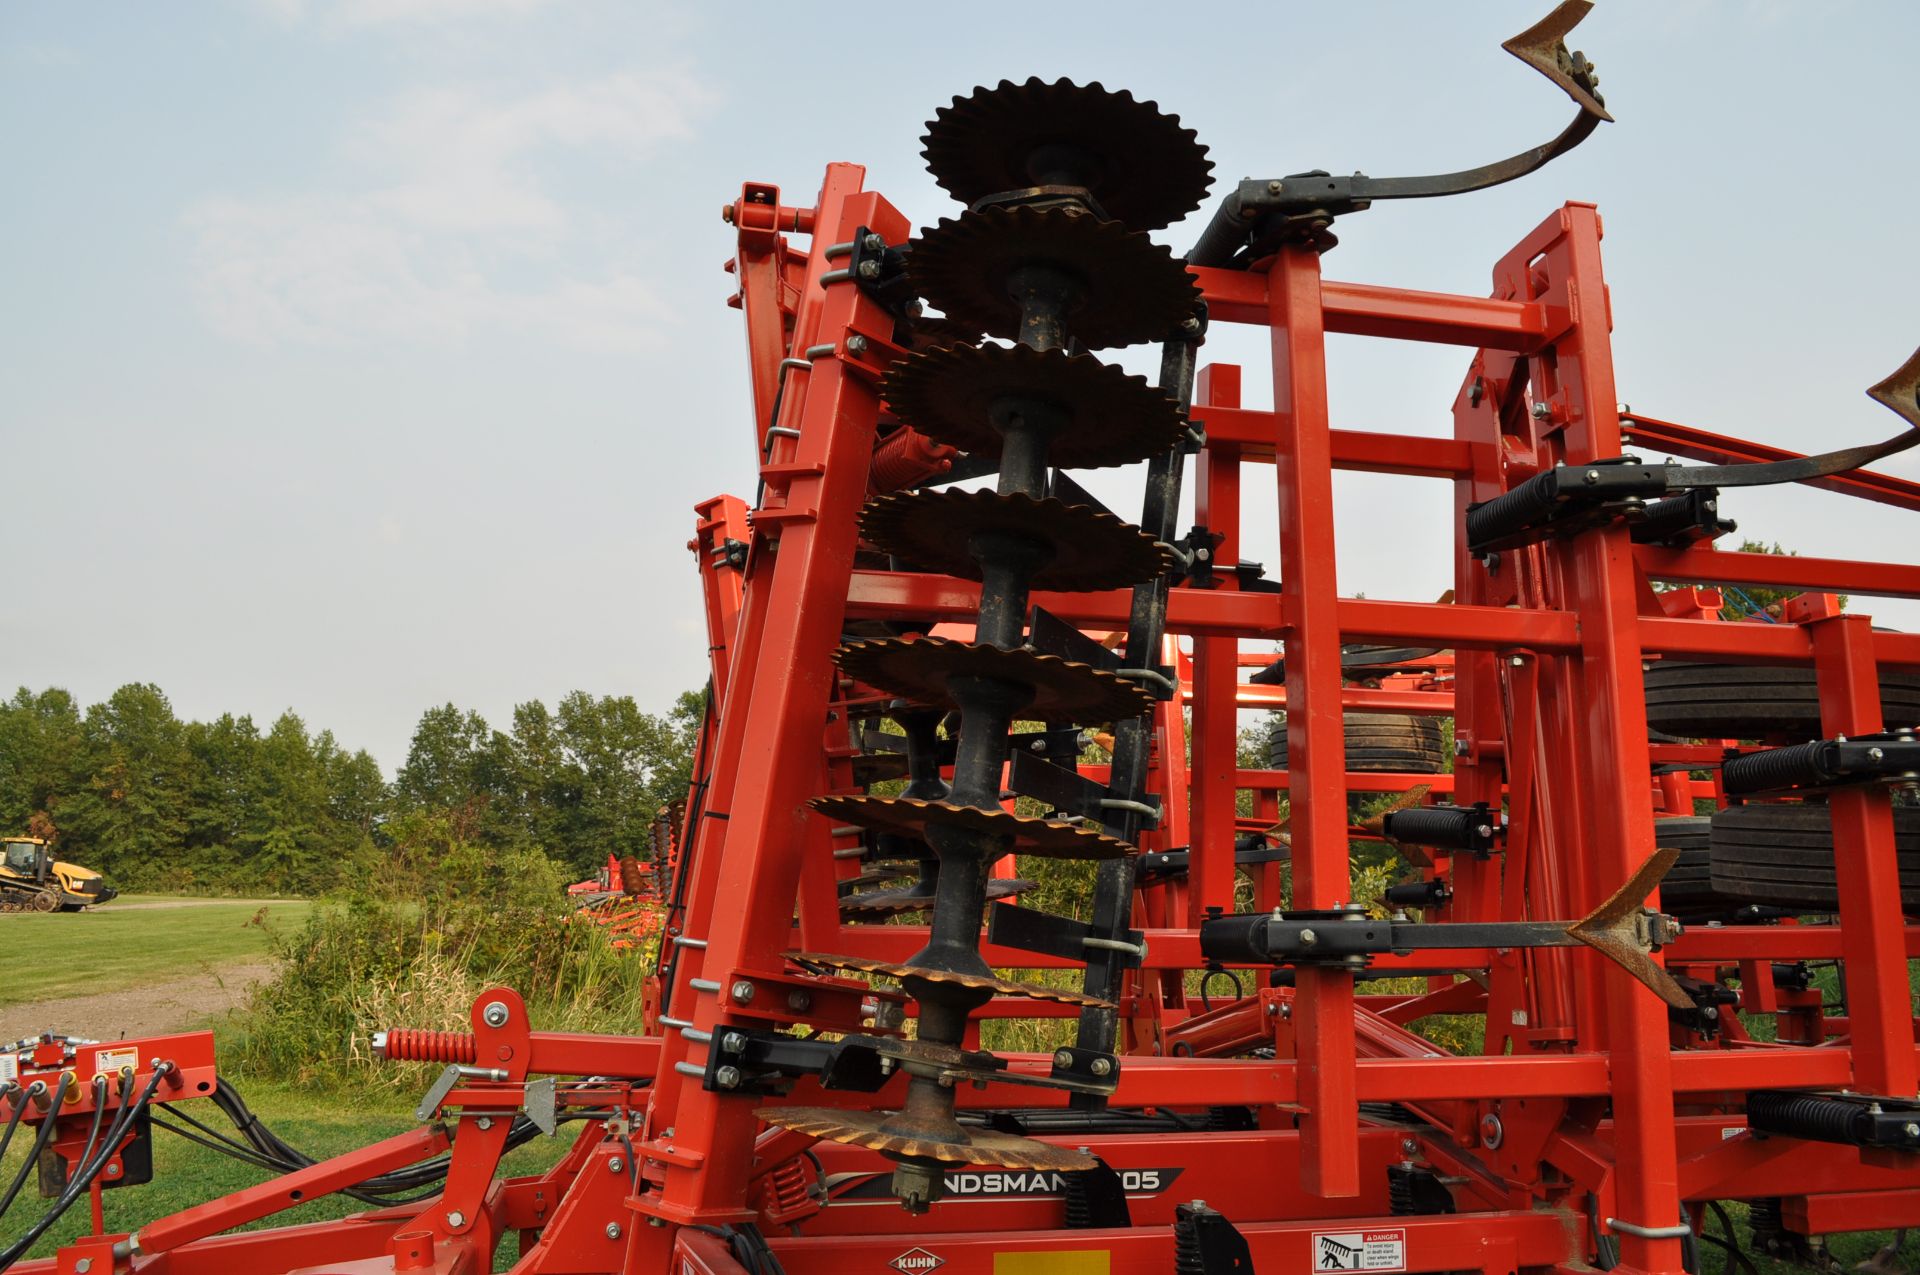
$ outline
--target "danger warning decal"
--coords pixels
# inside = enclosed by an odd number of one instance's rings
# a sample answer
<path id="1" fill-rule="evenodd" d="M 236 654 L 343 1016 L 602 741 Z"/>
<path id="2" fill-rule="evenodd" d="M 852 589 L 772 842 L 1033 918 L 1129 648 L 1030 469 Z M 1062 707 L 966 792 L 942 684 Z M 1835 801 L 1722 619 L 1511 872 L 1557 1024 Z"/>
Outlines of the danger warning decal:
<path id="1" fill-rule="evenodd" d="M 1358 1231 L 1318 1231 L 1311 1234 L 1313 1272 L 1357 1271 L 1364 1272 L 1400 1272 L 1406 1270 L 1405 1231 L 1401 1229 Z"/>

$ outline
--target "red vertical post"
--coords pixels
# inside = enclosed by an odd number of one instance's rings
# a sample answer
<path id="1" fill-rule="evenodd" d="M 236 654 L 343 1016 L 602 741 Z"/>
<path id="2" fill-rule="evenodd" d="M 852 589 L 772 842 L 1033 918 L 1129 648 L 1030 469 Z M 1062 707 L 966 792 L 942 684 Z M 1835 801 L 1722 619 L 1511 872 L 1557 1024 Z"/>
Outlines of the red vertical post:
<path id="1" fill-rule="evenodd" d="M 1191 832 L 1187 921 L 1198 926 L 1209 906 L 1232 911 L 1234 895 L 1234 845 L 1236 813 L 1238 638 L 1230 636 L 1199 638 L 1194 641 Z M 1210 446 L 1201 454 L 1196 473 L 1195 518 L 1199 525 L 1224 537 L 1212 551 L 1215 568 L 1239 561 L 1240 461 L 1237 446 Z M 1241 405 L 1241 367 L 1218 363 L 1203 368 L 1196 377 L 1195 405 L 1237 408 Z"/>
<path id="2" fill-rule="evenodd" d="M 1272 345 L 1283 635 L 1286 678 L 1294 905 L 1323 909 L 1347 901 L 1350 889 L 1342 696 L 1324 324 L 1319 255 L 1310 248 L 1291 246 L 1281 249 L 1269 271 L 1269 317 Z M 1352 975 L 1346 971 L 1306 968 L 1298 974 L 1299 1095 L 1302 1105 L 1302 1187 L 1321 1197 L 1352 1196 L 1360 1190 Z"/>
<path id="3" fill-rule="evenodd" d="M 1567 704 L 1579 791 L 1586 797 L 1581 835 L 1564 848 L 1580 854 L 1590 906 L 1617 888 L 1655 850 L 1648 782 L 1650 767 L 1631 538 L 1624 523 L 1583 533 L 1547 547 L 1560 581 L 1560 604 L 1579 616 L 1581 644 Z M 1668 1018 L 1665 1004 L 1617 966 L 1606 964 L 1601 978 L 1617 1148 L 1616 1217 L 1644 1228 L 1674 1227 L 1681 1220 Z M 1535 393 L 1550 421 L 1566 423 L 1560 437 L 1568 465 L 1618 456 L 1622 446 L 1611 354 L 1609 307 L 1601 264 L 1599 216 L 1591 205 L 1569 204 L 1545 225 L 1546 304 L 1564 307 L 1570 324 L 1551 346 L 1557 393 L 1547 396 L 1537 371 Z M 1620 1234 L 1622 1262 L 1635 1270 L 1678 1274 L 1682 1263 L 1679 1241 Z"/>
<path id="4" fill-rule="evenodd" d="M 1870 1094 L 1906 1097 L 1916 1092 L 1912 993 L 1904 941 L 1900 874 L 1888 791 L 1876 788 L 1837 788 L 1828 798 L 1840 915 L 1855 1087 Z M 1870 620 L 1863 616 L 1833 616 L 1806 625 L 1813 642 L 1824 733 L 1827 737 L 1871 735 L 1883 729 L 1879 681 Z"/>

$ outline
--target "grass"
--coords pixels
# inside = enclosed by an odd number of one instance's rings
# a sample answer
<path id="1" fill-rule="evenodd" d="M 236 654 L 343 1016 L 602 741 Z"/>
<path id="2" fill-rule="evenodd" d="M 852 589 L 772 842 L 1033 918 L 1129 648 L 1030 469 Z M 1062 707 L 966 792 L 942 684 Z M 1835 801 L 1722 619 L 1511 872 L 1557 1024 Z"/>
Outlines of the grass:
<path id="1" fill-rule="evenodd" d="M 247 1104 L 277 1134 L 315 1159 L 340 1154 L 414 1128 L 410 1099 L 384 1095 L 376 1104 L 354 1104 L 299 1089 L 256 1081 L 246 1086 Z M 155 1128 L 153 1182 L 103 1193 L 107 1232 L 135 1231 L 142 1224 L 267 1179 L 267 1173 Z M 242 1229 L 323 1221 L 362 1211 L 370 1207 L 340 1195 L 311 1201 Z M 570 1143 L 572 1126 L 562 1126 L 557 1138 L 540 1138 L 510 1154 L 503 1162 L 503 1173 L 520 1175 L 537 1172 L 551 1164 Z M 0 1248 L 11 1243 L 37 1219 L 42 1209 L 31 1176 L 19 1199 L 0 1224 Z M 36 1246 L 31 1256 L 51 1256 L 58 1245 L 91 1231 L 85 1200 L 77 1202 Z M 226 1118 L 209 1102 L 182 1103 L 182 1110 L 225 1132 Z M 18 1145 L 0 1165 L 0 1193 L 25 1155 Z M 513 1243 L 500 1246 L 503 1257 L 512 1254 Z"/>
<path id="2" fill-rule="evenodd" d="M 0 1006 L 160 985 L 190 972 L 268 958 L 271 928 L 284 929 L 299 923 L 314 906 L 306 900 L 248 901 L 192 901 L 183 907 L 129 908 L 123 904 L 164 901 L 152 896 L 128 896 L 83 913 L 11 913 L 0 916 L 0 966 L 9 971 L 0 984 Z M 248 924 L 264 911 L 264 925 Z"/>

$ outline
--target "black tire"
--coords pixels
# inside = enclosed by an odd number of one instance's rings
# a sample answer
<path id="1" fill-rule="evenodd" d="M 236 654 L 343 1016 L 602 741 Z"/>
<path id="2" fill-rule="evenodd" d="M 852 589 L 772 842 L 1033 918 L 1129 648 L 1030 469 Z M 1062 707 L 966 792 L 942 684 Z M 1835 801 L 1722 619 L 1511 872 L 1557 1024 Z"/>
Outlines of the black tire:
<path id="1" fill-rule="evenodd" d="M 1446 763 L 1442 723 L 1439 718 L 1398 714 L 1349 712 L 1344 715 L 1346 769 L 1350 772 L 1443 773 Z M 1280 770 L 1287 769 L 1288 745 L 1284 715 L 1275 724 L 1269 738 L 1269 767 Z"/>
<path id="2" fill-rule="evenodd" d="M 1715 892 L 1744 902 L 1811 912 L 1835 912 L 1839 907 L 1830 809 L 1824 805 L 1756 804 L 1719 810 L 1711 819 L 1711 884 Z M 1903 908 L 1908 913 L 1920 912 L 1920 807 L 1896 807 L 1893 812 Z"/>
<path id="3" fill-rule="evenodd" d="M 1644 676 L 1649 727 L 1656 731 L 1687 738 L 1753 738 L 1780 733 L 1810 740 L 1822 733 L 1815 674 L 1811 668 L 1688 663 L 1662 660 L 1650 665 Z M 1883 714 L 1887 728 L 1920 724 L 1920 675 L 1887 672 L 1881 680 Z"/>
<path id="4" fill-rule="evenodd" d="M 1710 840 L 1711 820 L 1704 816 L 1655 819 L 1655 846 L 1680 850 L 1679 857 L 1662 882 L 1660 887 L 1661 909 L 1685 922 L 1702 922 L 1726 917 L 1745 905 L 1745 901 L 1720 894 L 1712 887 Z"/>

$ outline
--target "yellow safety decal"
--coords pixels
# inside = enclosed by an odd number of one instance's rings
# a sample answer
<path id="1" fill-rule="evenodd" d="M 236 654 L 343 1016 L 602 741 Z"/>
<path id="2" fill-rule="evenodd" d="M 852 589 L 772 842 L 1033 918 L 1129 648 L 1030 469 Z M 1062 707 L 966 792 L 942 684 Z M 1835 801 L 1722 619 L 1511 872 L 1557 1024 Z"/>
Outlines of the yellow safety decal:
<path id="1" fill-rule="evenodd" d="M 1032 1251 L 1000 1252 L 994 1255 L 994 1275 L 1111 1275 L 1111 1250 L 1036 1250 Z"/>

